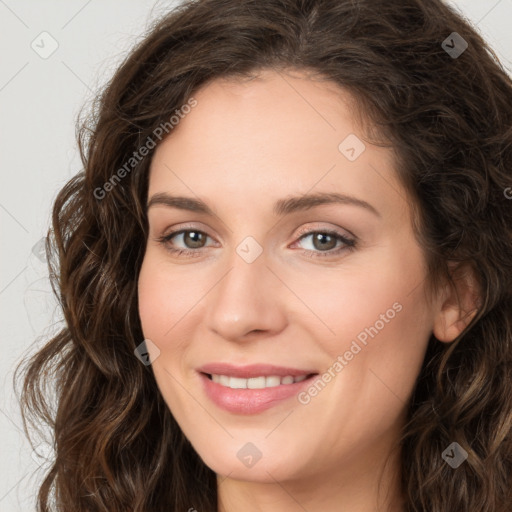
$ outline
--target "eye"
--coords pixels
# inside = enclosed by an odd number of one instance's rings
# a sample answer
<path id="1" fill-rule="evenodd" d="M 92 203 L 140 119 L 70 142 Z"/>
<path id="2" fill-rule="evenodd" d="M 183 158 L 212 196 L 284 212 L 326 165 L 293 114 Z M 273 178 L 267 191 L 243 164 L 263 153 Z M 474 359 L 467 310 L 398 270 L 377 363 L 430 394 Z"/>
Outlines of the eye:
<path id="1" fill-rule="evenodd" d="M 158 238 L 157 241 L 161 243 L 172 253 L 179 255 L 195 256 L 199 255 L 197 250 L 203 248 L 207 237 L 209 238 L 207 234 L 199 230 L 191 229 L 184 229 L 175 231 Z M 173 247 L 175 242 L 172 242 L 173 239 L 181 240 L 185 244 L 185 248 L 177 248 Z"/>
<path id="2" fill-rule="evenodd" d="M 333 230 L 319 230 L 311 231 L 298 233 L 302 235 L 296 243 L 306 239 L 311 238 L 310 248 L 305 251 L 305 255 L 312 258 L 319 257 L 328 257 L 335 256 L 344 251 L 351 251 L 355 249 L 356 245 L 356 240 L 345 236 Z M 342 246 L 335 247 L 339 242 Z"/>
<path id="3" fill-rule="evenodd" d="M 187 248 L 196 249 L 201 248 L 204 244 L 207 236 L 204 232 L 198 231 L 188 230 L 184 230 L 173 234 L 172 238 L 182 237 L 181 240 L 187 244 Z"/>

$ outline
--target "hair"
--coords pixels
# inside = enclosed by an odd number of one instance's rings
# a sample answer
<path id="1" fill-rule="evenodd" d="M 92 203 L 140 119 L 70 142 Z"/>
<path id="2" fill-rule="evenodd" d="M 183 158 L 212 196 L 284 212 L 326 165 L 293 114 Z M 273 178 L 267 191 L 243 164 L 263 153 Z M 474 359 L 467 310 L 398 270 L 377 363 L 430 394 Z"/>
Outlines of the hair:
<path id="1" fill-rule="evenodd" d="M 468 268 L 477 278 L 480 302 L 474 318 L 452 343 L 440 343 L 432 333 L 409 406 L 401 440 L 401 481 L 406 512 L 503 512 L 512 510 L 512 209 L 505 190 L 512 185 L 512 83 L 498 58 L 466 19 L 438 0 L 202 0 L 184 3 L 152 24 L 144 38 L 127 56 L 95 101 L 87 119 L 80 121 L 77 138 L 84 169 L 65 184 L 55 200 L 46 248 L 52 287 L 64 315 L 65 325 L 36 353 L 20 363 L 14 376 L 23 368 L 23 386 L 20 398 L 24 428 L 50 426 L 56 454 L 38 490 L 37 511 L 152 512 L 195 509 L 207 512 L 217 510 L 217 475 L 202 461 L 180 429 L 160 393 L 151 370 L 134 356 L 134 349 L 144 340 L 138 312 L 137 283 L 149 230 L 145 210 L 152 149 L 110 188 L 104 185 L 156 131 L 202 87 L 213 80 L 249 78 L 264 70 L 301 70 L 350 92 L 363 117 L 395 155 L 397 175 L 414 207 L 414 229 L 429 268 L 426 284 L 434 290 L 445 278 L 455 283 L 455 269 Z M 442 452 L 455 441 L 469 454 L 467 460 L 455 470 L 442 460 Z M 448 54 L 441 43 L 455 31 L 469 44 L 457 59 Z M 45 389 L 52 383 L 57 401 L 52 408 Z"/>

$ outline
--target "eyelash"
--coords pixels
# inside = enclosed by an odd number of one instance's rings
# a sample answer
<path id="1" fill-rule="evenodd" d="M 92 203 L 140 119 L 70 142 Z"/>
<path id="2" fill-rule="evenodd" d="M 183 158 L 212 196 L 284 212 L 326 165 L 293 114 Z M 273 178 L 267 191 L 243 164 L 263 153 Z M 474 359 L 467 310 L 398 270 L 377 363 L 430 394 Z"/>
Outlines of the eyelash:
<path id="1" fill-rule="evenodd" d="M 320 234 L 332 236 L 346 245 L 336 249 L 332 249 L 328 251 L 318 251 L 304 250 L 304 256 L 311 258 L 316 258 L 331 257 L 337 255 L 345 250 L 351 252 L 355 249 L 357 244 L 356 239 L 350 239 L 333 230 L 325 229 L 327 230 L 304 230 L 299 233 L 297 242 L 308 236 L 316 234 Z M 208 237 L 208 235 L 202 231 L 191 228 L 184 228 L 186 229 L 177 230 L 163 236 L 157 238 L 156 241 L 162 244 L 168 251 L 177 256 L 194 257 L 198 257 L 202 248 L 194 249 L 180 249 L 172 248 L 169 244 L 172 238 L 180 234 L 191 232 L 199 233 Z"/>

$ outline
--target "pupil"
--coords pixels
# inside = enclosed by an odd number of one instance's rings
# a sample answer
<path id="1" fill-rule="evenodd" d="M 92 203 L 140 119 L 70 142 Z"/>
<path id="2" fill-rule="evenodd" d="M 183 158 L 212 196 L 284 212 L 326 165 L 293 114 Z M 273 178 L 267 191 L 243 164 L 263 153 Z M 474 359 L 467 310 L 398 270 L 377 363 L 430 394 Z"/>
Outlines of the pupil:
<path id="1" fill-rule="evenodd" d="M 200 239 L 202 234 L 197 232 L 191 231 L 187 233 L 187 237 L 191 239 L 191 241 L 193 248 L 196 248 L 201 246 L 201 240 L 194 240 L 195 237 Z M 198 244 L 197 247 L 195 246 L 194 245 L 194 244 Z"/>
<path id="2" fill-rule="evenodd" d="M 314 239 L 315 242 L 325 242 L 325 239 L 331 238 L 331 245 L 334 240 L 334 244 L 335 242 L 334 238 L 327 234 L 324 234 L 318 233 Z M 317 248 L 326 248 L 326 244 L 320 244 L 320 246 L 316 248 L 316 244 L 314 244 L 316 249 Z M 333 248 L 331 247 L 327 247 L 328 248 Z"/>

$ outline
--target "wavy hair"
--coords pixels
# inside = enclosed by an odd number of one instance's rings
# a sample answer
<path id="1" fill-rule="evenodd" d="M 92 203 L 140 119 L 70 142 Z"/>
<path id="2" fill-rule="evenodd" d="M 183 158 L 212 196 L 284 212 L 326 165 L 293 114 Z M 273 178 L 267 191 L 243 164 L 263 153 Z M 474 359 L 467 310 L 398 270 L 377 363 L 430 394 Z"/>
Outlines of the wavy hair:
<path id="1" fill-rule="evenodd" d="M 94 103 L 87 119 L 79 121 L 78 142 L 84 169 L 66 184 L 56 198 L 46 246 L 52 286 L 65 318 L 64 327 L 38 351 L 20 362 L 15 374 L 15 386 L 21 370 L 23 378 L 20 400 L 24 425 L 51 427 L 55 455 L 36 496 L 38 511 L 85 512 L 157 512 L 195 508 L 203 512 L 217 511 L 216 474 L 203 463 L 181 431 L 160 393 L 151 370 L 134 356 L 134 350 L 144 339 L 138 314 L 137 283 L 149 229 L 145 213 L 149 167 L 154 149 L 126 170 L 126 162 L 200 87 L 217 78 L 245 78 L 264 70 L 301 69 L 338 85 L 353 94 L 363 119 L 396 154 L 397 173 L 415 208 L 414 227 L 428 264 L 428 284 L 434 287 L 464 264 L 476 274 L 481 294 L 477 314 L 453 343 L 440 343 L 432 334 L 408 410 L 408 417 L 400 443 L 402 484 L 407 512 L 503 512 L 512 510 L 512 207 L 512 87 L 510 78 L 491 49 L 466 19 L 439 0 L 203 0 L 186 2 L 153 24 L 142 41 L 130 52 Z M 454 441 L 469 453 L 465 463 L 453 470 L 440 455 Z M 457 32 L 469 45 L 461 55 L 450 55 L 443 41 L 454 47 L 452 32 Z M 125 165 L 126 176 L 113 184 L 112 176 Z M 47 388 L 52 385 L 56 404 L 49 404 Z"/>

